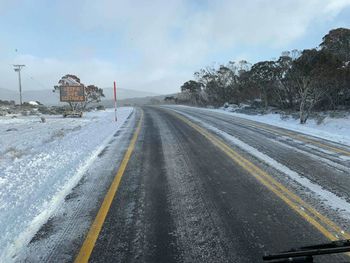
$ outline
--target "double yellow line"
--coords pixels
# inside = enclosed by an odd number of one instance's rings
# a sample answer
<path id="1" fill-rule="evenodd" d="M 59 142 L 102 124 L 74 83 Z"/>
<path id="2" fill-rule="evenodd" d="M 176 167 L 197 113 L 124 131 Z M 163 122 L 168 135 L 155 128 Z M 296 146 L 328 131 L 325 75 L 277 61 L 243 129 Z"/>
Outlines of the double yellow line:
<path id="1" fill-rule="evenodd" d="M 143 118 L 143 113 L 141 110 L 141 117 L 139 121 L 135 132 L 132 138 L 128 148 L 121 163 L 117 173 L 106 195 L 101 206 L 93 223 L 90 228 L 90 229 L 80 250 L 78 255 L 75 260 L 76 263 L 88 262 L 89 259 L 98 237 L 104 223 L 106 217 L 119 186 L 122 177 L 124 173 L 133 151 L 135 147 L 136 142 L 140 132 Z"/>
<path id="2" fill-rule="evenodd" d="M 347 156 L 350 156 L 350 151 L 348 150 L 337 147 L 327 144 L 321 142 L 317 140 L 309 138 L 300 134 L 296 134 L 292 132 L 285 131 L 278 129 L 271 128 L 265 125 L 261 124 L 252 123 L 251 121 L 243 120 L 241 122 L 254 128 L 262 129 L 263 130 L 280 135 L 286 136 L 297 140 L 318 146 L 326 150 L 329 150 L 333 152 Z"/>
<path id="3" fill-rule="evenodd" d="M 218 137 L 210 133 L 206 130 L 175 112 L 170 113 L 200 133 L 212 143 L 221 150 L 235 162 L 258 180 L 262 184 L 282 200 L 293 210 L 322 233 L 326 237 L 331 240 L 336 240 L 341 238 L 350 239 L 350 234 L 344 231 L 332 221 L 318 212 L 311 206 L 305 202 L 298 196 L 289 190 L 257 166 L 236 152 L 226 144 Z M 88 262 L 111 205 L 133 151 L 140 132 L 143 118 L 143 111 L 138 125 L 116 175 L 106 195 L 94 221 L 75 260 L 75 263 Z"/>
<path id="4" fill-rule="evenodd" d="M 217 147 L 221 150 L 235 162 L 253 176 L 262 184 L 287 204 L 291 208 L 303 218 L 317 229 L 330 240 L 345 239 L 350 239 L 350 234 L 343 231 L 341 227 L 337 226 L 337 224 L 321 214 L 311 206 L 305 202 L 299 197 L 273 178 L 268 174 L 253 163 L 237 153 L 220 139 L 207 131 L 205 129 L 190 121 L 186 118 L 174 112 L 170 113 L 197 131 Z"/>

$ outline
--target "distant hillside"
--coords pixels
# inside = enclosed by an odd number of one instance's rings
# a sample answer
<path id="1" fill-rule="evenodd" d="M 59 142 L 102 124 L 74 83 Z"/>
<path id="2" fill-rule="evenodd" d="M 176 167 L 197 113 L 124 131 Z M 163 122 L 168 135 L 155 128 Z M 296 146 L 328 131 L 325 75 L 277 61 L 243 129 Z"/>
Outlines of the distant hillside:
<path id="1" fill-rule="evenodd" d="M 175 96 L 178 94 L 168 94 L 168 95 L 148 96 L 149 97 L 135 98 L 129 98 L 123 99 L 118 102 L 118 106 L 126 106 L 130 105 L 135 106 L 149 105 L 166 104 L 170 102 L 164 102 L 164 98 L 170 96 Z M 111 104 L 107 105 L 105 106 L 110 106 Z"/>
<path id="2" fill-rule="evenodd" d="M 160 95 L 155 93 L 142 91 L 136 90 L 125 89 L 121 88 L 117 88 L 117 98 L 122 99 L 133 98 L 137 98 L 151 96 L 155 96 Z M 105 97 L 104 100 L 113 99 L 113 88 L 109 87 L 111 88 L 105 87 L 107 88 L 103 88 L 104 93 Z"/>
<path id="3" fill-rule="evenodd" d="M 46 105 L 57 105 L 61 104 L 59 101 L 59 94 L 51 91 L 53 90 L 32 90 L 26 91 L 24 90 L 22 94 L 23 98 L 23 101 L 38 101 Z M 158 95 L 153 93 L 141 91 L 124 89 L 119 87 L 117 91 L 117 96 L 119 99 L 136 98 Z M 18 104 L 19 100 L 19 92 L 17 91 L 0 88 L 0 100 L 15 100 Z M 103 88 L 105 96 L 102 100 L 104 101 L 108 101 L 113 99 L 113 88 Z"/>
<path id="4" fill-rule="evenodd" d="M 52 90 L 33 90 L 27 91 L 23 90 L 22 95 L 23 101 L 39 101 L 44 104 L 50 105 L 54 105 L 59 104 L 59 95 L 55 93 L 52 92 Z M 15 103 L 19 103 L 19 92 L 17 91 L 0 88 L 0 100 L 13 100 L 17 102 Z"/>
<path id="5" fill-rule="evenodd" d="M 9 90 L 1 88 L 0 89 L 0 100 L 14 100 L 15 95 L 16 96 L 19 96 L 16 92 Z"/>

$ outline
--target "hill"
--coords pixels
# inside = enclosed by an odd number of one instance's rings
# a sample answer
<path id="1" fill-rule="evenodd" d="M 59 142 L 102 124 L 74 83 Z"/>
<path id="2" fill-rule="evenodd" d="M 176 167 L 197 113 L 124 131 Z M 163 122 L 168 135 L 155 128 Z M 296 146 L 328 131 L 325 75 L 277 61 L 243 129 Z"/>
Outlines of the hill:
<path id="1" fill-rule="evenodd" d="M 53 90 L 24 90 L 22 93 L 23 101 L 38 101 L 46 105 L 60 105 L 59 98 L 59 94 L 51 91 Z M 117 96 L 119 99 L 138 98 L 158 95 L 153 93 L 135 90 L 131 90 L 120 88 L 118 88 L 117 92 Z M 19 92 L 14 90 L 10 90 L 2 88 L 0 88 L 0 100 L 15 100 L 18 104 L 19 100 Z M 105 96 L 101 101 L 108 101 L 113 100 L 113 88 L 107 87 L 108 88 L 103 88 Z"/>

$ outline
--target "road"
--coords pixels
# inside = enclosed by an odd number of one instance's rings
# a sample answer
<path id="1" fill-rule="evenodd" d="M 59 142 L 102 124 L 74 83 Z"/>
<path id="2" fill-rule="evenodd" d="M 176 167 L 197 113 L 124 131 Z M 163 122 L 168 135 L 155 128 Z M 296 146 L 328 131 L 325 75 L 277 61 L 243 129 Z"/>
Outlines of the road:
<path id="1" fill-rule="evenodd" d="M 333 192 L 344 200 L 349 200 L 349 148 L 308 136 L 217 113 L 203 111 L 187 108 L 176 108 L 176 112 L 170 108 L 144 107 L 140 131 L 116 194 L 108 210 L 100 231 L 96 235 L 89 258 L 89 262 L 261 262 L 262 254 L 280 251 L 299 246 L 324 242 L 338 238 L 348 238 L 349 223 L 339 210 L 332 211 L 318 196 L 311 193 L 302 182 L 294 181 L 268 162 L 260 159 L 230 141 L 227 135 L 233 135 L 241 141 L 274 160 L 281 166 L 291 169 L 301 177 L 306 178 L 314 184 L 320 185 L 325 193 Z M 350 259 L 345 256 L 321 257 L 315 262 L 346 262 Z M 222 132 L 219 133 L 209 129 L 214 126 Z M 79 250 L 84 253 L 84 246 Z"/>
<path id="2" fill-rule="evenodd" d="M 16 262 L 200 262 L 262 262 L 262 255 L 282 251 L 301 246 L 326 242 L 338 239 L 350 239 L 350 147 L 307 135 L 213 111 L 198 108 L 169 106 L 165 107 L 145 107 L 135 110 L 133 114 L 93 162 L 79 183 L 66 198 L 61 206 L 16 258 Z M 314 262 L 350 262 L 348 255 L 320 256 Z"/>

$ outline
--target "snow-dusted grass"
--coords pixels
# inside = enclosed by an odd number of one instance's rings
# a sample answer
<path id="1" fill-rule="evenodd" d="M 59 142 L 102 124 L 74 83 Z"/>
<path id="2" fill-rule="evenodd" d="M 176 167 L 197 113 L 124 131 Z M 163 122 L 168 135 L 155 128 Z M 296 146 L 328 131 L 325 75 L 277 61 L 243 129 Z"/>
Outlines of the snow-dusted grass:
<path id="1" fill-rule="evenodd" d="M 0 262 L 10 259 L 18 249 L 27 243 L 40 227 L 50 216 L 70 191 L 79 181 L 88 167 L 111 139 L 114 133 L 121 127 L 133 110 L 132 108 L 119 108 L 118 113 L 118 123 L 114 122 L 114 110 L 87 113 L 83 118 L 69 118 L 65 119 L 60 116 L 46 116 L 46 123 L 41 123 L 39 117 L 22 117 L 14 119 L 4 117 L 0 118 L 0 246 Z"/>
<path id="2" fill-rule="evenodd" d="M 289 118 L 285 119 L 282 119 L 280 114 L 273 114 L 273 113 L 262 115 L 249 115 L 235 112 L 231 112 L 224 109 L 213 109 L 195 108 L 205 111 L 209 111 L 218 112 L 233 116 L 251 120 L 295 131 L 325 139 L 343 144 L 350 145 L 350 113 L 347 117 L 341 118 L 336 118 L 326 117 L 321 124 L 317 124 L 317 121 L 313 119 L 309 119 L 306 124 L 300 124 L 298 119 Z M 187 106 L 176 106 L 179 107 L 189 107 Z"/>

